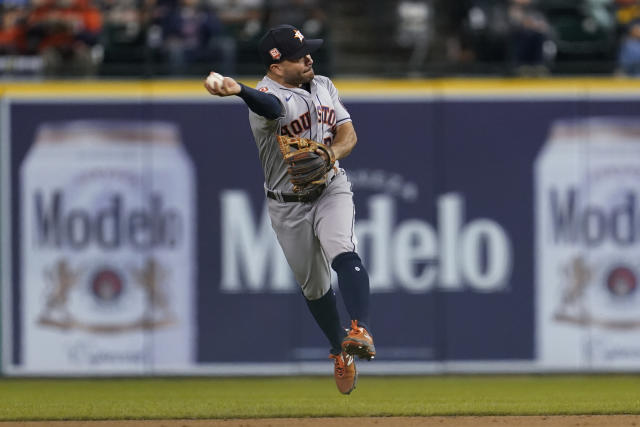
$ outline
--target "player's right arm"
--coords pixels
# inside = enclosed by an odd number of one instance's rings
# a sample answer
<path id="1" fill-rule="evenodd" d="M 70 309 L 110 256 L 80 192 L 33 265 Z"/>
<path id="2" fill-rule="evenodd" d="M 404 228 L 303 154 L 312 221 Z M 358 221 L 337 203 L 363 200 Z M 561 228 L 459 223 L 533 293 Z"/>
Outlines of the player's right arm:
<path id="1" fill-rule="evenodd" d="M 281 116 L 283 111 L 283 107 L 277 97 L 271 94 L 261 92 L 237 82 L 232 78 L 228 77 L 224 77 L 221 85 L 215 82 L 212 87 L 205 79 L 204 86 L 210 94 L 223 97 L 226 96 L 236 95 L 243 99 L 246 104 L 253 112 L 270 120 L 274 120 Z"/>

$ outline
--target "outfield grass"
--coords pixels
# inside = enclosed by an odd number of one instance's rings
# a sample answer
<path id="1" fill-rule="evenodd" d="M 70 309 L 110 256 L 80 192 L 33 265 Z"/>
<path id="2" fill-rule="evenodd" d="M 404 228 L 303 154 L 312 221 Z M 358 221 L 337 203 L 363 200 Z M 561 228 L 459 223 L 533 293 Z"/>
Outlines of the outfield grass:
<path id="1" fill-rule="evenodd" d="M 361 377 L 356 390 L 349 396 L 339 395 L 331 377 L 115 379 L 0 379 L 0 420 L 112 419 L 229 418 L 359 416 L 496 415 L 607 414 L 640 414 L 640 376 L 623 375 L 603 376 L 482 376 L 371 377 Z"/>

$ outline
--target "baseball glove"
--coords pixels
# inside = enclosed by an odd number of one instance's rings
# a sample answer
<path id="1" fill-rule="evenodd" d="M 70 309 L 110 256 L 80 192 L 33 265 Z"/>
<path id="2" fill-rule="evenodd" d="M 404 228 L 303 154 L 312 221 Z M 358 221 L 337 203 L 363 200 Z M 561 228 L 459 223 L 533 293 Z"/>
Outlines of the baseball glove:
<path id="1" fill-rule="evenodd" d="M 279 144 L 285 162 L 288 166 L 288 173 L 295 193 L 302 194 L 313 192 L 317 187 L 326 183 L 326 175 L 334 166 L 335 160 L 335 156 L 332 149 L 327 145 L 305 138 L 299 137 L 277 136 Z"/>

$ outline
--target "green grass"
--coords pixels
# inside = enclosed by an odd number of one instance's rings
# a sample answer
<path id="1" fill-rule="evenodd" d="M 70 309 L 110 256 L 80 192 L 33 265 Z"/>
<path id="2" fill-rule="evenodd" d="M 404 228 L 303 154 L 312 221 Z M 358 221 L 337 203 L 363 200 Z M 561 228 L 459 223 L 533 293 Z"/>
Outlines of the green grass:
<path id="1" fill-rule="evenodd" d="M 229 418 L 351 416 L 503 415 L 600 414 L 640 414 L 640 376 L 625 375 L 569 376 L 484 376 L 371 377 L 361 377 L 356 390 L 349 396 L 339 395 L 331 377 L 248 378 L 78 379 L 0 379 L 0 420 L 114 419 Z"/>

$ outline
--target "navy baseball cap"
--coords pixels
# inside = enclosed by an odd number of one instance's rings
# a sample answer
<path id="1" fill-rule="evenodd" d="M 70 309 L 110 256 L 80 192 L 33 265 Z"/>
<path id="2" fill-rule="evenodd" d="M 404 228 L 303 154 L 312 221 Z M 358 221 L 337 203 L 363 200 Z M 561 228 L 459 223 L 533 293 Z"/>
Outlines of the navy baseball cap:
<path id="1" fill-rule="evenodd" d="M 323 39 L 306 39 L 298 29 L 290 25 L 285 24 L 274 27 L 268 30 L 266 34 L 261 39 L 259 45 L 259 50 L 261 58 L 267 67 L 271 64 L 280 62 L 285 59 L 290 60 L 294 60 L 300 58 L 317 50 L 323 43 Z"/>

